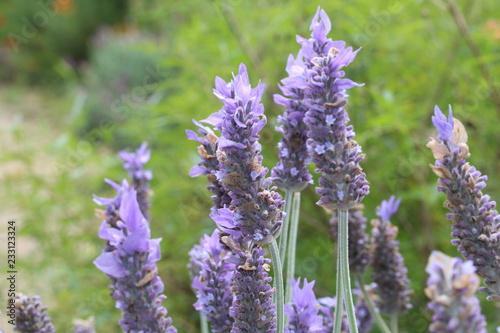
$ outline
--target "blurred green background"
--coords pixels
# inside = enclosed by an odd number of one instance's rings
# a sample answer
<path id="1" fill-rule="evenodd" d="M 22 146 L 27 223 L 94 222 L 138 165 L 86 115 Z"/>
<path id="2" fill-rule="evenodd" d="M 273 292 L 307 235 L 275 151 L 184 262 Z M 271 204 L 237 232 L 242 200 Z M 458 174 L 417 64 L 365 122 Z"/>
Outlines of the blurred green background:
<path id="1" fill-rule="evenodd" d="M 468 130 L 472 164 L 491 177 L 486 190 L 494 199 L 500 194 L 500 130 L 500 7 L 497 0 L 471 1 L 409 1 L 363 0 L 316 2 L 298 0 L 286 1 L 115 0 L 111 1 L 85 0 L 5 0 L 0 3 L 0 175 L 1 221 L 18 220 L 18 290 L 29 295 L 41 295 L 59 332 L 71 332 L 72 319 L 94 317 L 98 332 L 120 332 L 117 322 L 120 315 L 108 293 L 108 279 L 91 264 L 104 245 L 97 235 L 100 222 L 94 215 L 93 193 L 103 196 L 113 195 L 103 181 L 105 177 L 118 181 L 126 176 L 116 152 L 122 149 L 134 150 L 144 141 L 148 141 L 154 153 L 148 167 L 153 170 L 152 237 L 163 237 L 160 273 L 165 283 L 166 306 L 180 332 L 199 332 L 187 270 L 188 252 L 203 234 L 215 228 L 208 215 L 211 204 L 205 178 L 189 178 L 189 168 L 199 161 L 194 142 L 186 140 L 184 129 L 194 129 L 191 119 L 203 119 L 220 108 L 220 103 L 212 94 L 213 80 L 218 75 L 228 80 L 241 62 L 247 63 L 253 84 L 261 80 L 268 86 L 264 97 L 268 126 L 263 130 L 264 164 L 270 168 L 276 164 L 278 135 L 273 128 L 283 108 L 273 104 L 272 94 L 279 92 L 277 84 L 284 77 L 287 54 L 298 52 L 295 35 L 309 36 L 309 24 L 319 4 L 333 20 L 330 36 L 362 50 L 346 71 L 349 78 L 366 85 L 351 90 L 348 110 L 359 141 L 367 156 L 363 166 L 371 185 L 371 194 L 364 199 L 366 217 L 374 219 L 376 205 L 393 194 L 404 200 L 393 222 L 400 230 L 401 251 L 406 260 L 413 289 L 413 310 L 400 319 L 401 332 L 427 332 L 430 317 L 423 292 L 426 276 L 424 269 L 431 249 L 438 249 L 452 256 L 460 255 L 450 244 L 450 222 L 445 219 L 444 196 L 435 191 L 436 176 L 429 171 L 432 155 L 425 146 L 429 135 L 434 133 L 430 119 L 435 104 L 446 110 L 449 103 Z M 332 296 L 335 282 L 333 241 L 329 238 L 328 214 L 314 204 L 317 199 L 312 185 L 304 193 L 299 236 L 297 273 L 315 281 L 317 296 Z M 500 323 L 497 308 L 480 295 L 492 332 Z M 6 291 L 1 283 L 0 304 L 5 304 Z M 468 26 L 456 24 L 462 12 Z M 2 239 L 7 228 L 1 227 Z"/>

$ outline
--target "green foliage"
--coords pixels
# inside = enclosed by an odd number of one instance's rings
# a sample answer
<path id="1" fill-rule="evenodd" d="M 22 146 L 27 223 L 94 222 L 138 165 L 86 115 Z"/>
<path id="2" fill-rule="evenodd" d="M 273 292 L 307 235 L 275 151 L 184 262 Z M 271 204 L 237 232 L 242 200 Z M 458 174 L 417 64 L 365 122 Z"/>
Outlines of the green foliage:
<path id="1" fill-rule="evenodd" d="M 60 62 L 68 62 L 77 69 L 87 58 L 90 38 L 99 26 L 112 25 L 122 22 L 127 11 L 127 0 L 102 1 L 92 0 L 40 0 L 35 2 L 28 0 L 8 0 L 2 5 L 7 9 L 1 11 L 5 24 L 0 24 L 0 39 L 9 51 L 2 50 L 9 55 L 5 63 L 12 67 L 15 75 L 0 72 L 0 77 L 4 79 L 8 78 L 21 83 L 33 83 L 57 86 L 63 83 L 63 79 L 58 72 L 57 67 Z"/>
<path id="2" fill-rule="evenodd" d="M 23 277 L 36 273 L 37 279 L 29 279 L 23 291 L 48 298 L 49 312 L 61 331 L 66 331 L 71 318 L 95 316 L 99 332 L 118 332 L 117 319 L 119 315 L 106 291 L 107 279 L 90 264 L 98 254 L 102 243 L 97 237 L 99 221 L 92 216 L 95 206 L 91 201 L 91 192 L 104 197 L 112 192 L 101 180 L 105 177 L 118 180 L 125 176 L 115 155 L 120 148 L 135 149 L 143 140 L 151 143 L 153 154 L 149 167 L 154 171 L 152 221 L 153 237 L 163 237 L 160 270 L 168 297 L 166 305 L 180 332 L 197 332 L 197 316 L 191 304 L 195 302 L 186 268 L 189 250 L 203 234 L 211 232 L 214 226 L 208 215 L 211 206 L 205 178 L 190 179 L 187 172 L 199 159 L 194 143 L 185 138 L 185 128 L 195 129 L 190 119 L 203 119 L 222 106 L 212 94 L 213 80 L 217 74 L 228 80 L 241 61 L 247 63 L 253 84 L 260 79 L 267 85 L 264 101 L 269 124 L 263 131 L 264 163 L 269 169 L 276 164 L 276 146 L 279 136 L 273 129 L 282 108 L 273 104 L 272 95 L 279 92 L 277 84 L 284 77 L 287 55 L 298 51 L 295 35 L 309 36 L 308 26 L 317 7 L 309 2 L 298 0 L 283 2 L 273 0 L 243 1 L 156 0 L 145 2 L 131 0 L 131 18 L 141 30 L 155 36 L 157 43 L 148 38 L 130 44 L 116 37 L 102 46 L 93 48 L 90 64 L 83 80 L 87 97 L 80 116 L 73 119 L 69 112 L 72 96 L 63 98 L 61 103 L 43 105 L 40 128 L 27 139 L 26 147 L 34 147 L 37 139 L 46 136 L 55 141 L 43 143 L 43 157 L 35 150 L 8 150 L 0 155 L 4 162 L 17 161 L 23 165 L 22 177 L 5 180 L 6 188 L 21 215 L 23 236 L 38 240 L 37 261 L 23 264 Z M 447 9 L 440 1 L 370 1 L 354 0 L 349 2 L 331 1 L 322 5 L 332 19 L 332 38 L 345 40 L 349 45 L 363 48 L 347 70 L 347 77 L 366 85 L 352 90 L 348 110 L 358 140 L 367 156 L 363 166 L 371 185 L 371 194 L 364 199 L 367 218 L 375 218 L 375 206 L 393 194 L 403 199 L 400 211 L 392 221 L 400 230 L 401 251 L 407 263 L 412 284 L 414 309 L 400 320 L 401 332 L 426 332 L 430 319 L 423 290 L 426 277 L 424 270 L 430 250 L 438 249 L 452 256 L 460 255 L 450 243 L 450 222 L 445 219 L 444 196 L 435 191 L 436 177 L 427 165 L 433 162 L 432 154 L 425 147 L 428 136 L 434 133 L 430 119 L 435 103 L 443 109 L 452 103 L 456 117 L 462 120 L 469 132 L 470 162 L 490 177 L 486 191 L 494 198 L 500 195 L 499 149 L 500 133 L 497 129 L 500 107 L 493 102 L 493 89 L 500 90 L 500 84 L 489 85 L 480 65 L 485 64 L 491 78 L 500 77 L 500 68 L 496 62 L 500 48 L 492 30 L 486 28 L 487 21 L 500 17 L 500 9 L 494 0 L 459 2 L 468 21 L 471 37 L 483 54 L 480 58 L 474 56 Z M 303 194 L 296 273 L 315 281 L 318 296 L 332 295 L 334 291 L 334 247 L 329 236 L 328 213 L 314 204 L 318 199 L 311 185 Z M 159 83 L 151 81 L 146 97 L 115 111 L 111 105 L 123 95 L 131 95 L 135 86 L 141 86 L 145 66 L 154 66 L 163 75 Z M 56 165 L 65 165 L 56 176 L 39 172 L 40 158 L 48 158 Z M 29 45 L 37 61 L 54 61 L 36 46 L 46 47 L 46 41 L 36 39 Z M 492 330 L 496 325 L 493 304 L 484 301 L 484 295 L 479 295 Z M 17 129 L 21 139 L 29 129 L 24 121 Z M 117 84 L 123 75 L 129 80 L 122 90 Z M 25 100 L 19 95 L 15 103 Z M 102 125 L 103 118 L 111 121 Z"/>

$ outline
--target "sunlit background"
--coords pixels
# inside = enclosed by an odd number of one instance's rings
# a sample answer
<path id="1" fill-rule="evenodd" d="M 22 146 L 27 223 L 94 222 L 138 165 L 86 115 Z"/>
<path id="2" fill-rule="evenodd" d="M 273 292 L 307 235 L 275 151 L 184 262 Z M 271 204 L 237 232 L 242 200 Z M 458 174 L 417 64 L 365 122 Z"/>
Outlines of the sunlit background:
<path id="1" fill-rule="evenodd" d="M 426 261 L 433 248 L 458 257 L 458 250 L 450 244 L 450 222 L 445 218 L 444 195 L 435 192 L 436 178 L 428 166 L 434 159 L 424 144 L 433 132 L 430 117 L 436 104 L 445 110 L 451 103 L 456 117 L 462 120 L 468 130 L 472 164 L 491 177 L 485 190 L 494 198 L 500 194 L 500 130 L 500 7 L 497 0 L 470 1 L 438 0 L 434 1 L 334 0 L 326 2 L 254 0 L 211 1 L 181 0 L 4 0 L 0 2 L 0 233 L 4 245 L 8 218 L 18 221 L 18 291 L 28 295 L 40 295 L 59 332 L 72 332 L 73 320 L 94 317 L 98 332 L 119 332 L 119 313 L 109 295 L 108 279 L 91 263 L 100 253 L 105 242 L 97 237 L 100 222 L 94 215 L 93 193 L 108 197 L 112 192 L 102 179 L 120 180 L 127 176 L 116 153 L 122 149 L 133 151 L 145 140 L 151 145 L 153 155 L 148 167 L 153 170 L 152 235 L 163 238 L 160 274 L 165 283 L 166 306 L 180 332 L 199 332 L 198 316 L 191 304 L 197 301 L 191 289 L 187 270 L 188 252 L 204 233 L 211 233 L 215 226 L 208 216 L 211 205 L 205 179 L 188 177 L 188 171 L 198 160 L 195 142 L 186 140 L 185 129 L 194 129 L 191 119 L 204 119 L 222 105 L 212 93 L 215 75 L 228 80 L 241 62 L 247 63 L 253 85 L 262 80 L 267 86 L 264 100 L 268 122 L 262 136 L 264 163 L 269 169 L 276 164 L 278 134 L 273 128 L 283 108 L 272 103 L 280 80 L 286 76 L 285 66 L 288 55 L 299 50 L 295 35 L 309 36 L 309 24 L 319 4 L 330 16 L 333 27 L 330 36 L 362 50 L 346 71 L 349 78 L 365 86 L 351 89 L 348 110 L 358 140 L 367 156 L 362 165 L 371 184 L 371 194 L 364 199 L 366 218 L 374 218 L 376 205 L 393 194 L 402 198 L 402 205 L 392 222 L 399 227 L 401 247 L 411 278 L 413 310 L 400 320 L 401 332 L 427 332 L 430 318 L 424 293 Z M 304 193 L 299 235 L 297 274 L 316 281 L 317 296 L 332 296 L 335 288 L 334 249 L 328 224 L 329 214 L 314 204 L 318 199 L 311 185 Z M 500 324 L 496 309 L 480 295 L 492 331 Z M 6 304 L 5 283 L 0 284 L 0 304 Z M 10 330 L 2 313 L 4 330 Z M 0 260 L 5 261 L 3 248 Z"/>

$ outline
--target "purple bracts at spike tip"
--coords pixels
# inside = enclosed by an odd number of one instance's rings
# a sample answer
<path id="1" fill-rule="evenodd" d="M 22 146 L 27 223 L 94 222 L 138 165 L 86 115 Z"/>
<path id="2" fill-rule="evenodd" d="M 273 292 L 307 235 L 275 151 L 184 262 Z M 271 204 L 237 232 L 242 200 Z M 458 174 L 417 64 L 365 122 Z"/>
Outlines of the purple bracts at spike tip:
<path id="1" fill-rule="evenodd" d="M 452 244 L 456 245 L 464 258 L 472 261 L 477 269 L 477 274 L 483 278 L 487 287 L 481 288 L 479 290 L 488 293 L 490 300 L 500 300 L 500 262 L 497 257 L 500 252 L 500 234 L 499 225 L 500 217 L 495 209 L 496 203 L 490 200 L 489 196 L 481 192 L 486 186 L 487 176 L 482 174 L 472 166 L 466 160 L 470 155 L 467 143 L 467 134 L 464 127 L 460 121 L 453 117 L 451 107 L 447 118 L 436 105 L 432 121 L 438 132 L 437 140 L 431 137 L 431 141 L 426 145 L 432 150 L 436 163 L 430 166 L 439 177 L 437 190 L 446 194 L 445 207 L 449 209 L 451 213 L 446 216 L 452 221 Z"/>
<path id="2" fill-rule="evenodd" d="M 110 277 L 113 284 L 109 287 L 112 291 L 111 295 L 116 301 L 116 305 L 122 312 L 122 318 L 119 322 L 124 332 L 162 332 L 173 333 L 178 331 L 171 325 L 172 321 L 167 315 L 167 310 L 162 306 L 162 302 L 166 297 L 162 294 L 164 287 L 162 280 L 158 275 L 156 262 L 160 260 L 160 239 L 151 239 L 149 225 L 140 210 L 135 189 L 122 192 L 116 227 L 109 226 L 106 220 L 103 221 L 99 232 L 99 237 L 108 241 L 108 248 L 93 262 L 99 269 Z"/>

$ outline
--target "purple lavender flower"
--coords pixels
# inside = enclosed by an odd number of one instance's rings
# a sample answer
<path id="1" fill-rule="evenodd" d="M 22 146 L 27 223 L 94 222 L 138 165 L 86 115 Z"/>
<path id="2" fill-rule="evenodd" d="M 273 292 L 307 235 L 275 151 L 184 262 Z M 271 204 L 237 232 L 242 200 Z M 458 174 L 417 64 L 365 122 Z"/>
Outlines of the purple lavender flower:
<path id="1" fill-rule="evenodd" d="M 231 202 L 231 199 L 218 179 L 216 175 L 219 168 L 219 162 L 217 158 L 218 138 L 210 128 L 194 120 L 193 123 L 199 127 L 198 131 L 203 137 L 199 137 L 193 130 L 186 130 L 187 137 L 191 140 L 198 141 L 200 145 L 197 150 L 201 157 L 202 161 L 200 162 L 191 169 L 189 174 L 192 178 L 201 175 L 206 175 L 210 185 L 206 187 L 214 194 L 211 199 L 214 203 L 215 210 L 229 206 Z"/>
<path id="2" fill-rule="evenodd" d="M 292 278 L 291 286 L 292 290 L 292 301 L 285 306 L 285 313 L 290 316 L 288 320 L 288 324 L 285 329 L 285 332 L 294 333 L 314 333 L 323 331 L 323 317 L 319 313 L 319 304 L 313 291 L 314 281 L 308 283 L 307 279 L 304 279 L 303 286 L 304 287 L 300 288 L 300 277 L 296 280 Z"/>
<path id="3" fill-rule="evenodd" d="M 171 319 L 166 317 L 167 311 L 161 304 L 166 297 L 160 293 L 165 289 L 163 283 L 158 275 L 156 263 L 160 258 L 160 239 L 151 239 L 149 225 L 140 210 L 137 200 L 137 194 L 135 189 L 122 192 L 118 218 L 115 226 L 109 226 L 105 219 L 102 224 L 99 233 L 100 238 L 107 240 L 109 247 L 93 262 L 99 269 L 109 276 L 112 282 L 112 296 L 116 301 L 116 307 L 122 310 L 123 316 L 119 323 L 125 332 L 136 332 L 140 331 L 173 333 L 178 331 L 171 324 Z"/>
<path id="4" fill-rule="evenodd" d="M 307 124 L 304 120 L 307 111 L 311 108 L 310 95 L 306 90 L 311 88 L 306 84 L 309 80 L 307 72 L 314 69 L 317 65 L 312 59 L 327 56 L 331 49 L 345 50 L 345 41 L 332 41 L 327 35 L 331 29 L 331 23 L 325 11 L 319 6 L 310 26 L 311 34 L 311 39 L 306 39 L 297 35 L 297 41 L 302 47 L 296 58 L 289 56 L 286 69 L 289 76 L 282 81 L 284 85 L 280 87 L 284 96 L 274 95 L 275 103 L 287 107 L 283 115 L 277 118 L 282 125 L 276 128 L 284 136 L 278 145 L 280 161 L 272 171 L 273 180 L 280 188 L 295 191 L 301 191 L 313 180 L 307 168 L 310 161 L 306 143 L 308 138 L 307 129 Z"/>
<path id="5" fill-rule="evenodd" d="M 377 285 L 376 291 L 379 297 L 377 305 L 382 312 L 388 314 L 401 314 L 411 308 L 409 296 L 411 292 L 408 287 L 410 282 L 407 277 L 408 271 L 404 264 L 404 260 L 399 251 L 399 243 L 396 239 L 398 231 L 398 228 L 390 223 L 389 219 L 397 210 L 401 201 L 393 196 L 387 201 L 383 201 L 377 211 L 378 220 L 371 220 L 372 228 L 372 264 L 373 270 L 372 279 Z"/>
<path id="6" fill-rule="evenodd" d="M 150 192 L 149 187 L 149 183 L 152 178 L 152 170 L 143 170 L 144 165 L 149 161 L 152 152 L 147 148 L 147 144 L 145 141 L 135 153 L 129 153 L 122 150 L 119 154 L 120 158 L 124 161 L 124 169 L 128 171 L 133 181 L 133 185 L 137 192 L 137 198 L 141 211 L 145 218 L 149 221 L 149 211 L 151 207 L 149 199 Z"/>
<path id="7" fill-rule="evenodd" d="M 447 119 L 437 106 L 432 120 L 439 133 L 437 140 L 433 138 L 426 146 L 431 149 L 436 160 L 435 165 L 430 165 L 439 178 L 437 190 L 446 194 L 447 199 L 444 205 L 452 212 L 446 216 L 452 221 L 452 244 L 456 245 L 464 258 L 472 261 L 477 269 L 477 274 L 484 279 L 486 287 L 479 290 L 489 294 L 488 300 L 500 300 L 500 262 L 497 257 L 500 252 L 500 234 L 499 225 L 500 217 L 495 209 L 496 203 L 490 200 L 490 196 L 482 194 L 482 189 L 486 187 L 487 176 L 483 175 L 466 161 L 470 155 L 467 143 L 467 134 L 461 122 L 452 116 L 451 105 Z"/>
<path id="8" fill-rule="evenodd" d="M 269 283 L 273 280 L 268 273 L 269 265 L 272 261 L 264 257 L 264 251 L 259 245 L 250 249 L 251 253 L 239 252 L 235 253 L 238 264 L 244 263 L 244 265 L 239 265 L 235 273 L 231 289 L 234 296 L 233 304 L 229 310 L 231 315 L 235 320 L 231 333 L 261 332 L 276 333 L 276 309 L 275 305 L 272 301 L 272 297 L 274 290 Z"/>
<path id="9" fill-rule="evenodd" d="M 219 169 L 215 175 L 231 199 L 230 205 L 227 210 L 231 211 L 232 216 L 231 223 L 240 233 L 231 233 L 234 239 L 242 237 L 244 243 L 266 245 L 279 235 L 283 214 L 281 210 L 283 202 L 280 194 L 276 192 L 276 187 L 269 188 L 270 180 L 265 178 L 268 170 L 262 166 L 261 146 L 258 141 L 260 131 L 266 123 L 263 106 L 260 102 L 264 88 L 264 84 L 260 84 L 255 88 L 251 88 L 245 66 L 241 64 L 238 73 L 229 84 L 217 77 L 214 93 L 224 104 L 221 110 L 213 114 L 203 122 L 210 124 L 222 132 L 222 136 L 218 141 L 218 151 Z M 222 215 L 218 213 L 211 216 Z"/>
<path id="10" fill-rule="evenodd" d="M 334 42 L 326 38 L 326 34 L 330 29 L 330 23 L 324 11 L 318 10 L 312 25 L 313 37 L 309 40 L 297 38 L 302 45 L 302 49 L 298 56 L 304 58 L 304 69 L 301 73 L 301 59 L 295 60 L 295 70 L 292 75 L 282 81 L 288 91 L 300 90 L 304 93 L 303 102 L 304 110 L 308 109 L 303 120 L 308 125 L 307 142 L 309 154 L 317 167 L 316 172 L 321 174 L 316 192 L 322 196 L 318 204 L 331 209 L 348 209 L 359 203 L 369 191 L 369 185 L 359 163 L 365 157 L 361 152 L 361 147 L 353 140 L 354 134 L 352 125 L 347 125 L 349 119 L 344 107 L 347 101 L 346 89 L 360 85 L 350 80 L 342 77 L 346 74 L 341 69 L 354 60 L 357 51 L 353 51 L 350 47 L 346 48 L 344 42 Z M 285 104 L 284 99 L 280 100 Z"/>
<path id="11" fill-rule="evenodd" d="M 42 303 L 39 296 L 30 297 L 20 294 L 15 302 L 16 312 L 16 325 L 13 330 L 16 331 L 26 333 L 36 332 L 39 333 L 54 333 L 55 329 L 51 322 L 51 318 L 46 313 L 47 308 Z"/>
<path id="12" fill-rule="evenodd" d="M 111 186 L 116 192 L 116 196 L 113 198 L 104 198 L 93 195 L 93 201 L 98 204 L 105 207 L 105 210 L 96 210 L 95 212 L 97 217 L 102 220 L 106 220 L 108 225 L 117 228 L 116 224 L 118 219 L 119 210 L 122 198 L 122 194 L 129 189 L 129 185 L 127 181 L 123 180 L 121 185 L 114 182 L 108 179 L 105 179 L 105 182 Z"/>
<path id="13" fill-rule="evenodd" d="M 362 274 L 365 271 L 369 264 L 370 258 L 369 236 L 365 233 L 367 219 L 363 215 L 364 206 L 361 203 L 349 209 L 348 222 L 349 220 L 348 239 L 349 262 L 350 272 Z M 336 242 L 338 238 L 338 215 L 336 211 L 334 211 L 330 220 L 330 224 L 333 238 Z"/>
<path id="14" fill-rule="evenodd" d="M 457 332 L 470 333 L 487 333 L 485 319 L 481 312 L 479 301 L 475 295 L 480 282 L 478 276 L 474 273 L 476 269 L 471 261 L 464 262 L 460 259 L 450 257 L 438 251 L 433 251 L 429 259 L 426 271 L 429 275 L 425 292 L 431 301 L 427 307 L 433 312 L 432 321 L 429 331 L 433 333 L 453 333 Z"/>
<path id="15" fill-rule="evenodd" d="M 220 78 L 216 78 L 216 88 L 213 92 L 224 104 L 220 111 L 213 114 L 203 122 L 213 126 L 223 134 L 218 141 L 217 158 L 219 162 L 219 168 L 215 173 L 218 180 L 231 200 L 229 206 L 212 212 L 211 217 L 223 233 L 221 239 L 233 251 L 237 270 L 234 276 L 232 287 L 234 300 L 229 313 L 235 320 L 232 332 L 276 332 L 276 310 L 272 300 L 273 290 L 269 284 L 271 280 L 267 272 L 270 260 L 264 258 L 264 250 L 260 247 L 271 242 L 280 234 L 283 215 L 281 209 L 283 202 L 275 187 L 269 188 L 270 180 L 265 178 L 268 170 L 262 166 L 261 146 L 258 141 L 259 132 L 266 123 L 263 106 L 260 102 L 265 85 L 260 84 L 254 89 L 250 85 L 246 67 L 241 63 L 238 75 L 233 76 L 233 80 L 227 83 Z"/>
<path id="16" fill-rule="evenodd" d="M 221 332 L 230 333 L 234 321 L 229 314 L 229 309 L 232 304 L 233 299 L 230 288 L 230 284 L 234 274 L 235 265 L 229 261 L 230 255 L 229 249 L 220 240 L 220 232 L 216 229 L 211 236 L 205 235 L 201 240 L 199 245 L 195 245 L 189 253 L 191 258 L 189 266 L 193 281 L 192 286 L 197 293 L 198 302 L 195 304 L 195 308 L 205 314 L 208 321 L 211 325 L 212 332 Z"/>

